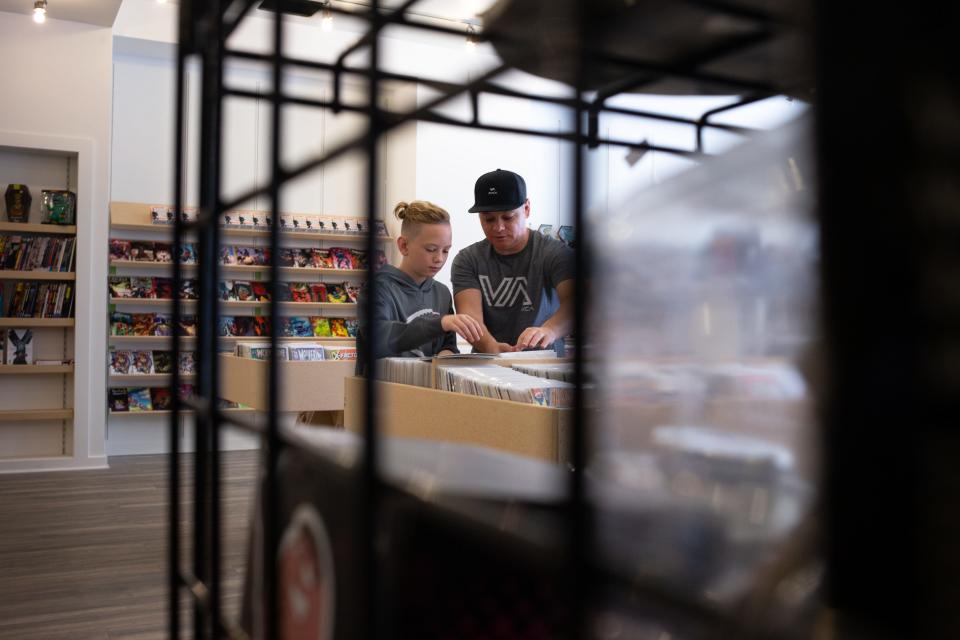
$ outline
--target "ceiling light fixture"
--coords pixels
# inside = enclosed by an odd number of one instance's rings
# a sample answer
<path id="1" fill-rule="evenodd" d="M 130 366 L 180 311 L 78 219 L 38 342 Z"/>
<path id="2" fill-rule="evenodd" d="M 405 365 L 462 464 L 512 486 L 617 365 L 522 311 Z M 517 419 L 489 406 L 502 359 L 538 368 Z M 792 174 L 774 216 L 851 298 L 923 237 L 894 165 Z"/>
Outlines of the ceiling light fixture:
<path id="1" fill-rule="evenodd" d="M 323 7 L 321 15 L 321 30 L 325 32 L 331 32 L 333 28 L 333 14 L 330 8 L 330 0 L 326 0 L 323 4 Z"/>
<path id="2" fill-rule="evenodd" d="M 47 8 L 47 0 L 36 0 L 34 4 L 33 17 L 34 22 L 41 24 L 45 23 Z"/>

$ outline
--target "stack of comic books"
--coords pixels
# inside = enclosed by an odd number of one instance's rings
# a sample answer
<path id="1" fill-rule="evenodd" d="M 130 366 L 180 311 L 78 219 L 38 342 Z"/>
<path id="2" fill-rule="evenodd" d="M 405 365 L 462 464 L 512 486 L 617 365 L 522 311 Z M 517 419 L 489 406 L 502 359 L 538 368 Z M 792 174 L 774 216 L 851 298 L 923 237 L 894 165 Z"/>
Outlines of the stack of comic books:
<path id="1" fill-rule="evenodd" d="M 110 262 L 125 261 L 160 263 L 173 263 L 172 243 L 164 242 L 115 239 L 109 239 Z M 195 244 L 185 243 L 181 245 L 180 264 L 195 264 L 197 260 Z"/>
<path id="2" fill-rule="evenodd" d="M 16 282 L 6 315 L 12 317 L 68 318 L 73 316 L 74 298 L 74 282 L 55 283 L 41 282 Z M 2 294 L 0 294 L 0 312 L 2 312 Z"/>
<path id="3" fill-rule="evenodd" d="M 140 375 L 171 374 L 173 368 L 172 353 L 168 351 L 130 350 L 121 350 L 113 349 L 108 352 L 108 367 L 110 375 Z M 191 351 L 182 351 L 179 355 L 179 373 L 186 375 L 196 374 L 196 362 L 195 353 Z"/>
<path id="4" fill-rule="evenodd" d="M 568 362 L 562 362 L 560 363 L 530 364 L 518 363 L 511 365 L 514 370 L 537 377 L 573 383 L 573 364 Z"/>
<path id="5" fill-rule="evenodd" d="M 437 388 L 441 390 L 551 407 L 569 407 L 572 403 L 574 386 L 570 383 L 531 376 L 509 368 L 496 365 L 481 365 L 469 367 L 438 366 L 436 372 Z"/>
<path id="6" fill-rule="evenodd" d="M 431 388 L 431 370 L 432 366 L 430 360 L 410 357 L 389 357 L 378 360 L 377 365 L 378 379 L 388 382 L 404 384 L 428 388 Z"/>
<path id="7" fill-rule="evenodd" d="M 0 270 L 35 271 L 68 272 L 73 271 L 76 246 L 76 237 L 25 236 L 0 234 Z"/>
<path id="8" fill-rule="evenodd" d="M 357 352 L 355 347 L 324 346 L 324 359 L 329 360 L 357 360 Z"/>

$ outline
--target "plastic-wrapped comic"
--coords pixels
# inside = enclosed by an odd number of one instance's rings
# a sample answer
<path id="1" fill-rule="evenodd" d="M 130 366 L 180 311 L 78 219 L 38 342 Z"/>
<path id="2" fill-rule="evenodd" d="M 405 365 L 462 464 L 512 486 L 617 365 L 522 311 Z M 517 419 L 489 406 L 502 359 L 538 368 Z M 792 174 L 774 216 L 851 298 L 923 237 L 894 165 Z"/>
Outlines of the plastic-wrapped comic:
<path id="1" fill-rule="evenodd" d="M 531 364 L 521 363 L 513 364 L 512 369 L 536 377 L 567 382 L 572 383 L 574 375 L 573 364 L 568 362 L 561 363 Z"/>
<path id="2" fill-rule="evenodd" d="M 431 361 L 425 359 L 406 357 L 389 357 L 378 360 L 377 364 L 378 378 L 382 381 L 430 388 Z"/>
<path id="3" fill-rule="evenodd" d="M 574 385 L 560 381 L 534 377 L 509 368 L 496 365 L 483 365 L 471 367 L 437 367 L 437 387 L 442 390 L 552 407 L 568 407 L 572 405 Z"/>

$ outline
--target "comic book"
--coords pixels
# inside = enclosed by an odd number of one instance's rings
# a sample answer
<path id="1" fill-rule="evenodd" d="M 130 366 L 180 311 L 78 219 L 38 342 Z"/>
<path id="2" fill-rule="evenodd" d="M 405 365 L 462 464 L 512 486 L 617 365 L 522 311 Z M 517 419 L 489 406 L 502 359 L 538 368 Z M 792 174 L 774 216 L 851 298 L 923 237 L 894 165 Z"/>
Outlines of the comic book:
<path id="1" fill-rule="evenodd" d="M 388 230 L 383 220 L 373 220 L 373 228 L 377 236 L 382 237 L 388 237 L 389 235 Z"/>
<path id="2" fill-rule="evenodd" d="M 349 337 L 344 318 L 329 318 L 331 333 L 332 337 Z"/>
<path id="3" fill-rule="evenodd" d="M 112 312 L 110 316 L 110 334 L 114 336 L 127 336 L 134 335 L 133 319 L 131 314 L 119 312 Z"/>
<path id="4" fill-rule="evenodd" d="M 313 330 L 309 318 L 301 316 L 288 317 L 287 334 L 296 337 L 313 337 Z"/>
<path id="5" fill-rule="evenodd" d="M 327 294 L 326 285 L 323 283 L 310 284 L 310 302 L 319 302 L 323 303 L 327 301 Z"/>
<path id="6" fill-rule="evenodd" d="M 256 247 L 254 250 L 254 260 L 256 265 L 268 265 L 270 260 L 271 253 L 269 248 Z"/>
<path id="7" fill-rule="evenodd" d="M 165 387 L 155 387 L 150 389 L 151 395 L 151 400 L 154 411 L 168 410 L 172 410 L 172 395 L 169 388 Z"/>
<path id="8" fill-rule="evenodd" d="M 134 276 L 130 278 L 131 298 L 146 299 L 151 299 L 156 298 L 156 290 L 155 279 L 151 277 L 140 277 Z"/>
<path id="9" fill-rule="evenodd" d="M 368 263 L 366 251 L 354 249 L 350 249 L 354 269 L 364 269 L 368 268 Z"/>
<path id="10" fill-rule="evenodd" d="M 269 318 L 265 316 L 255 316 L 253 324 L 254 326 L 254 335 L 259 336 L 268 336 L 270 333 L 270 325 Z"/>
<path id="11" fill-rule="evenodd" d="M 130 372 L 131 374 L 146 375 L 150 375 L 154 373 L 154 365 L 151 351 L 132 351 L 132 366 Z"/>
<path id="12" fill-rule="evenodd" d="M 244 337 L 255 336 L 254 317 L 250 316 L 236 316 L 234 319 L 234 335 Z"/>
<path id="13" fill-rule="evenodd" d="M 266 283 L 258 281 L 254 281 L 250 283 L 251 285 L 253 300 L 261 302 L 268 302 L 270 298 L 269 290 Z"/>
<path id="14" fill-rule="evenodd" d="M 283 267 L 291 267 L 295 266 L 295 257 L 298 252 L 298 249 L 286 248 L 281 248 L 278 260 L 278 266 Z"/>
<path id="15" fill-rule="evenodd" d="M 347 282 L 349 283 L 345 283 L 345 287 L 347 294 L 349 302 L 353 303 L 357 303 L 361 292 L 361 288 L 359 284 Z"/>
<path id="16" fill-rule="evenodd" d="M 128 388 L 128 394 L 129 412 L 144 412 L 153 410 L 150 392 L 150 388 Z"/>
<path id="17" fill-rule="evenodd" d="M 277 301 L 282 302 L 288 302 L 292 300 L 289 283 L 281 281 L 276 283 L 277 291 Z"/>
<path id="18" fill-rule="evenodd" d="M 318 343 L 292 343 L 287 346 L 288 356 L 289 360 L 294 361 L 321 361 L 325 359 L 323 346 Z"/>
<path id="19" fill-rule="evenodd" d="M 140 336 L 149 336 L 154 335 L 155 321 L 155 315 L 152 313 L 132 313 L 133 323 L 133 335 Z"/>
<path id="20" fill-rule="evenodd" d="M 161 277 L 155 279 L 155 294 L 157 299 L 168 299 L 172 300 L 174 298 L 173 293 L 173 280 L 170 278 Z"/>
<path id="21" fill-rule="evenodd" d="M 123 276 L 111 276 L 108 282 L 109 292 L 110 298 L 128 298 L 132 297 L 130 278 Z"/>
<path id="22" fill-rule="evenodd" d="M 345 319 L 345 323 L 348 336 L 356 339 L 359 327 L 359 321 L 356 319 L 349 318 Z"/>
<path id="23" fill-rule="evenodd" d="M 249 246 L 239 246 L 234 248 L 236 261 L 236 265 L 248 266 L 252 266 L 256 265 L 256 252 L 254 248 Z"/>
<path id="24" fill-rule="evenodd" d="M 172 211 L 168 210 L 167 207 L 161 206 L 153 206 L 151 209 L 151 224 L 168 224 L 172 223 Z"/>
<path id="25" fill-rule="evenodd" d="M 307 283 L 289 283 L 290 301 L 298 303 L 307 303 L 311 302 L 310 287 Z"/>
<path id="26" fill-rule="evenodd" d="M 221 265 L 233 265 L 237 264 L 235 248 L 231 246 L 220 247 L 219 256 L 219 261 Z"/>
<path id="27" fill-rule="evenodd" d="M 313 316 L 315 317 L 310 317 L 310 321 L 313 332 L 312 335 L 316 337 L 332 337 L 329 319 L 324 317 Z"/>
<path id="28" fill-rule="evenodd" d="M 154 314 L 153 336 L 170 336 L 173 334 L 171 318 L 166 314 Z"/>
<path id="29" fill-rule="evenodd" d="M 349 299 L 347 294 L 345 285 L 341 283 L 339 284 L 329 283 L 326 285 L 327 293 L 327 301 L 331 303 L 347 303 Z"/>
<path id="30" fill-rule="evenodd" d="M 196 316 L 182 316 L 180 319 L 180 330 L 179 332 L 181 336 L 196 336 Z"/>
<path id="31" fill-rule="evenodd" d="M 178 388 L 178 394 L 181 399 L 189 399 L 193 397 L 195 393 L 195 386 L 191 383 L 181 383 Z"/>
<path id="32" fill-rule="evenodd" d="M 234 289 L 234 281 L 220 281 L 218 284 L 218 298 L 223 301 L 235 301 L 237 298 Z"/>
<path id="33" fill-rule="evenodd" d="M 312 264 L 312 250 L 308 248 L 295 249 L 293 257 L 294 261 L 293 266 L 299 268 L 309 268 Z"/>
<path id="34" fill-rule="evenodd" d="M 288 213 L 280 213 L 279 216 L 279 226 L 281 231 L 294 231 L 293 219 L 293 215 Z"/>
<path id="35" fill-rule="evenodd" d="M 130 259 L 136 261 L 155 262 L 154 246 L 154 242 L 150 241 L 132 241 L 130 251 Z"/>
<path id="36" fill-rule="evenodd" d="M 154 245 L 154 261 L 162 263 L 172 263 L 172 249 L 170 244 L 161 242 L 156 242 Z"/>
<path id="37" fill-rule="evenodd" d="M 131 260 L 131 242 L 127 240 L 112 239 L 109 241 L 110 261 L 126 261 Z"/>
<path id="38" fill-rule="evenodd" d="M 180 293 L 179 295 L 180 299 L 189 300 L 194 300 L 198 299 L 198 295 L 196 287 L 196 279 L 183 279 L 181 282 Z"/>
<path id="39" fill-rule="evenodd" d="M 333 262 L 333 268 L 338 269 L 354 269 L 354 257 L 350 249 L 339 247 L 330 247 L 329 252 Z"/>
<path id="40" fill-rule="evenodd" d="M 180 264 L 196 264 L 197 260 L 196 248 L 194 244 L 190 243 L 185 243 L 181 245 L 180 260 Z"/>
<path id="41" fill-rule="evenodd" d="M 157 350 L 152 352 L 154 367 L 154 372 L 157 374 L 171 374 L 173 369 L 172 364 L 172 352 L 168 351 L 161 351 Z"/>
<path id="42" fill-rule="evenodd" d="M 192 375 L 196 373 L 196 365 L 195 352 L 189 351 L 180 352 L 179 357 L 179 373 L 185 375 Z"/>
<path id="43" fill-rule="evenodd" d="M 236 281 L 234 284 L 234 292 L 238 301 L 253 301 L 253 292 L 249 282 L 241 281 Z"/>
<path id="44" fill-rule="evenodd" d="M 313 249 L 311 253 L 311 267 L 316 268 L 322 268 L 326 269 L 333 268 L 334 264 L 333 259 L 328 250 L 322 249 Z"/>
<path id="45" fill-rule="evenodd" d="M 126 412 L 129 410 L 128 395 L 128 389 L 123 387 L 122 387 L 108 389 L 108 404 L 110 412 Z"/>
<path id="46" fill-rule="evenodd" d="M 112 350 L 108 353 L 109 371 L 109 375 L 126 375 L 130 373 L 132 358 L 131 352 L 126 350 Z"/>
<path id="47" fill-rule="evenodd" d="M 223 337 L 235 336 L 234 320 L 233 316 L 221 316 L 218 318 L 217 335 Z"/>
<path id="48" fill-rule="evenodd" d="M 325 360 L 356 360 L 357 356 L 356 347 L 345 347 L 335 346 L 337 347 L 324 346 Z"/>

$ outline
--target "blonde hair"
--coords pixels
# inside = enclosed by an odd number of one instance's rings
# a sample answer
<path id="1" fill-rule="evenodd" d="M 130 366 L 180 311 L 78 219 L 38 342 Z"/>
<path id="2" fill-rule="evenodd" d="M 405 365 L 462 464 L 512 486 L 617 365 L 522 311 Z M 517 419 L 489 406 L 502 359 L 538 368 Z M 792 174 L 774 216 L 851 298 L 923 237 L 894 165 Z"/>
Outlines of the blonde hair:
<path id="1" fill-rule="evenodd" d="M 414 235 L 419 231 L 419 226 L 423 224 L 450 224 L 450 218 L 448 212 L 442 208 L 430 202 L 422 200 L 408 202 L 400 202 L 395 206 L 394 215 L 402 221 L 401 230 L 401 235 L 407 236 Z"/>

